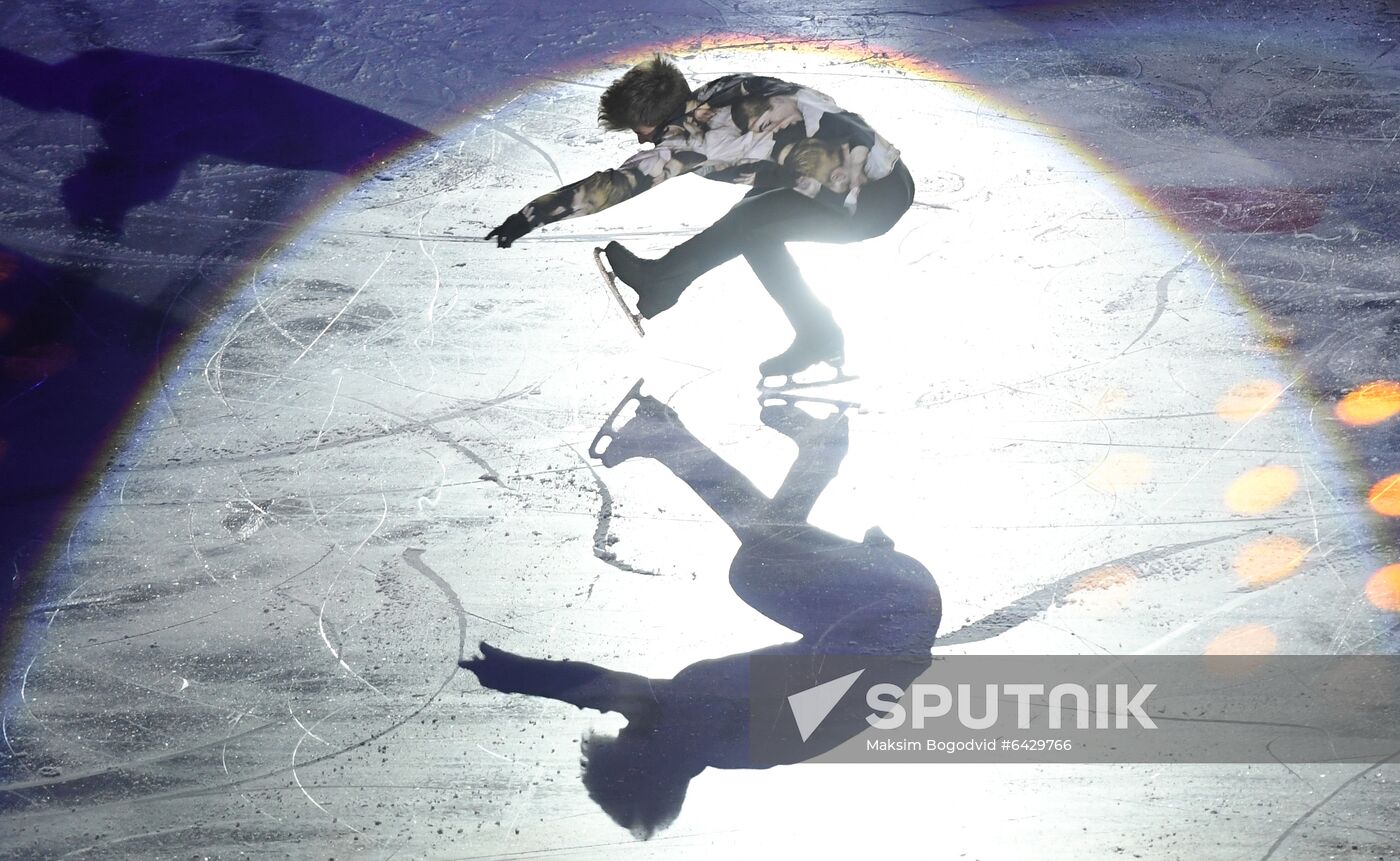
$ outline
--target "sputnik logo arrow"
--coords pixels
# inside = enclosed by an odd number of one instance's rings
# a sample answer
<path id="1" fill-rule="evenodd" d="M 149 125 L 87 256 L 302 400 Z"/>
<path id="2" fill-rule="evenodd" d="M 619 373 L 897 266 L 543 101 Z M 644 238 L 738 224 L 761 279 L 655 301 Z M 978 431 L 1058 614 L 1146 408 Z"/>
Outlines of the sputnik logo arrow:
<path id="1" fill-rule="evenodd" d="M 797 726 L 803 742 L 807 741 L 863 673 L 863 669 L 789 696 L 788 700 Z"/>

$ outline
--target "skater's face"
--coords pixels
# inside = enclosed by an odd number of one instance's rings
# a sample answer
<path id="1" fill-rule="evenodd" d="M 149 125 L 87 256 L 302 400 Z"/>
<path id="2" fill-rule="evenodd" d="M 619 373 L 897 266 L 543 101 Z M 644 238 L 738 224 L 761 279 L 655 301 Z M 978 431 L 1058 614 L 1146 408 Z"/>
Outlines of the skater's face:
<path id="1" fill-rule="evenodd" d="M 810 178 L 838 193 L 846 193 L 850 187 L 851 176 L 844 163 L 848 150 L 843 147 L 838 147 L 830 142 L 809 138 L 793 146 L 782 158 L 801 176 Z"/>
<path id="2" fill-rule="evenodd" d="M 656 130 L 655 126 L 638 125 L 633 127 L 633 130 L 636 134 L 638 143 L 643 143 L 652 142 Z"/>
<path id="3" fill-rule="evenodd" d="M 778 131 L 800 121 L 802 117 L 797 101 L 794 97 L 786 96 L 775 96 L 768 100 L 768 108 L 759 115 L 750 125 L 750 129 L 761 134 Z"/>

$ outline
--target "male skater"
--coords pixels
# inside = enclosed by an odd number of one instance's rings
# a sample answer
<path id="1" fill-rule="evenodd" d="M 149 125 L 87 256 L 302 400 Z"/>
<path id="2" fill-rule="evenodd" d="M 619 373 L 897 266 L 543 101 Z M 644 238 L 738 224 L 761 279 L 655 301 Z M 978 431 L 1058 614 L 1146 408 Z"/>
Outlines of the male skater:
<path id="1" fill-rule="evenodd" d="M 671 177 L 690 172 L 715 180 L 751 185 L 753 190 L 713 225 L 655 260 L 640 259 L 615 241 L 604 249 L 615 275 L 637 293 L 637 312 L 649 319 L 674 305 L 686 287 L 706 271 L 742 254 L 774 300 L 780 305 L 796 333 L 790 348 L 759 365 L 763 376 L 795 374 L 821 361 L 839 368 L 844 361 L 844 338 L 828 309 L 811 293 L 786 247 L 787 241 L 853 242 L 887 233 L 913 202 L 913 180 L 895 148 L 871 129 L 859 115 L 844 111 L 823 93 L 774 78 L 744 74 L 723 76 L 692 92 L 678 67 L 657 55 L 631 69 L 608 87 L 600 99 L 599 122 L 609 130 L 633 130 L 639 142 L 655 144 L 628 159 L 619 169 L 606 170 L 537 198 L 486 236 L 504 247 L 542 224 L 596 212 L 634 196 Z"/>

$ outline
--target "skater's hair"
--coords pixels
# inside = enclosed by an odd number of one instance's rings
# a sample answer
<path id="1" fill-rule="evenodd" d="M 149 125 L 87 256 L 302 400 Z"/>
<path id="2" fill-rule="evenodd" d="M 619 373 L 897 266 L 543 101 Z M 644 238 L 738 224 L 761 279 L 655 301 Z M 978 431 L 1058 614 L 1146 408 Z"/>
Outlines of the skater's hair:
<path id="1" fill-rule="evenodd" d="M 641 126 L 659 127 L 682 110 L 692 92 L 682 72 L 661 54 L 656 55 L 634 66 L 607 88 L 600 99 L 598 117 L 601 126 L 612 131 L 632 129 Z"/>
<path id="2" fill-rule="evenodd" d="M 800 176 L 810 176 L 824 183 L 834 169 L 840 167 L 843 163 L 840 145 L 833 142 L 814 138 L 809 138 L 797 142 L 788 150 L 783 158 L 783 163 L 791 167 Z"/>
<path id="3" fill-rule="evenodd" d="M 769 109 L 771 105 L 769 98 L 756 95 L 748 95 L 735 100 L 731 106 L 731 118 L 740 132 L 749 132 L 751 123 Z"/>
<path id="4" fill-rule="evenodd" d="M 590 734 L 582 740 L 583 763 L 582 778 L 589 795 L 618 825 L 629 830 L 636 839 L 645 840 L 671 824 L 679 815 L 691 776 L 668 765 L 665 761 L 614 736 Z"/>

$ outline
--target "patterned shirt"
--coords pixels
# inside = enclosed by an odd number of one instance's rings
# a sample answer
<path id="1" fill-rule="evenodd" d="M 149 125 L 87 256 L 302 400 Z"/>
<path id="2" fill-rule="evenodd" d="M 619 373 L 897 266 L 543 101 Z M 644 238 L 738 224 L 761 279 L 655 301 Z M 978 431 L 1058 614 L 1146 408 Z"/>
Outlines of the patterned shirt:
<path id="1" fill-rule="evenodd" d="M 537 198 L 520 211 L 532 227 L 597 212 L 635 196 L 672 177 L 691 172 L 713 180 L 750 185 L 762 189 L 790 188 L 829 207 L 854 212 L 862 185 L 889 175 L 899 158 L 899 151 L 874 131 L 859 115 L 842 110 L 830 97 L 815 90 L 770 77 L 738 74 L 719 78 L 694 91 L 682 111 L 657 130 L 654 148 L 637 153 L 616 169 L 605 170 Z"/>

